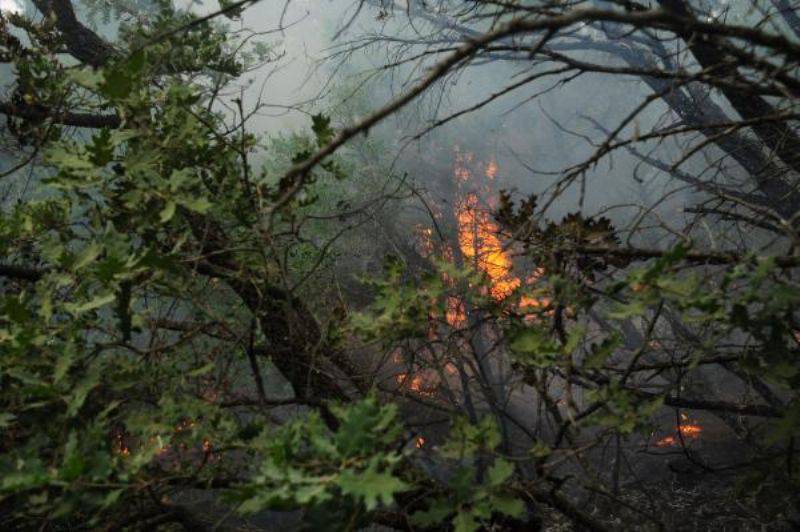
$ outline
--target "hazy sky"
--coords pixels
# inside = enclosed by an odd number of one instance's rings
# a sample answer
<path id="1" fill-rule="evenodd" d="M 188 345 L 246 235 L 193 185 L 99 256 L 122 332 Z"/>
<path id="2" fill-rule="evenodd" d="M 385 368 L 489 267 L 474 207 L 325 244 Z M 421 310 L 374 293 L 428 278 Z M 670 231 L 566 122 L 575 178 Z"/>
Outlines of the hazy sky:
<path id="1" fill-rule="evenodd" d="M 319 59 L 323 56 L 339 11 L 348 4 L 342 1 L 296 0 L 287 1 L 261 0 L 247 9 L 240 20 L 228 21 L 232 28 L 242 28 L 256 32 L 266 32 L 259 39 L 273 45 L 277 53 L 284 54 L 276 63 L 270 64 L 246 77 L 245 82 L 251 83 L 247 96 L 252 104 L 260 94 L 263 102 L 275 106 L 265 110 L 259 123 L 259 130 L 276 130 L 299 127 L 309 121 L 306 117 L 299 113 L 288 112 L 279 106 L 291 106 L 307 101 L 318 94 L 325 80 L 325 74 L 317 68 Z M 219 9 L 219 3 L 215 0 L 205 0 L 200 6 L 187 0 L 184 5 L 190 5 L 193 12 L 202 14 Z"/>
<path id="2" fill-rule="evenodd" d="M 21 12 L 23 8 L 22 7 L 22 0 L 0 0 L 0 11 L 9 12 Z"/>
<path id="3" fill-rule="evenodd" d="M 597 135 L 583 115 L 589 115 L 605 124 L 614 124 L 617 117 L 626 116 L 637 97 L 648 92 L 639 79 L 621 80 L 590 76 L 573 82 L 521 107 L 515 106 L 534 92 L 534 87 L 503 99 L 483 111 L 448 124 L 438 145 L 448 149 L 456 145 L 470 151 L 480 151 L 490 144 L 503 173 L 525 190 L 540 190 L 548 180 L 532 176 L 518 161 L 536 168 L 552 171 L 585 158 L 592 146 L 554 126 L 551 120 L 556 120 L 565 128 L 583 134 Z M 261 0 L 246 10 L 241 20 L 227 21 L 233 30 L 239 28 L 265 33 L 260 39 L 271 44 L 284 55 L 277 61 L 249 75 L 241 82 L 246 84 L 245 103 L 251 109 L 258 97 L 269 106 L 251 124 L 255 131 L 272 134 L 308 128 L 310 120 L 304 113 L 287 111 L 287 107 L 308 101 L 319 94 L 322 88 L 335 89 L 327 84 L 333 65 L 318 63 L 328 53 L 331 39 L 339 25 L 351 15 L 356 0 Z M 515 73 L 515 66 L 489 65 L 460 76 L 458 84 L 448 84 L 447 97 L 440 101 L 434 92 L 432 101 L 452 110 L 465 107 L 489 94 Z M 640 191 L 631 189 L 633 166 L 638 162 L 620 152 L 607 162 L 614 162 L 596 170 L 600 178 L 590 180 L 589 193 L 596 208 L 619 200 L 621 195 L 636 195 Z M 423 103 L 418 114 L 409 113 L 403 127 L 409 129 L 422 128 L 434 116 Z M 371 8 L 364 8 L 350 36 L 361 30 L 375 31 L 379 25 Z M 392 96 L 387 83 L 371 86 L 385 89 L 368 93 L 367 105 L 376 109 Z M 356 60 L 356 70 L 387 61 L 385 50 L 367 54 Z M 220 8 L 217 0 L 204 0 L 200 3 L 180 0 L 198 14 L 205 14 Z M 410 158 L 418 161 L 420 152 L 438 147 L 428 137 L 411 150 L 417 150 Z M 0 0 L 0 9 L 8 10 L 22 7 L 22 0 Z M 313 112 L 326 111 L 329 101 L 318 107 L 306 106 L 306 110 Z M 391 119 L 387 128 L 395 138 L 400 130 Z M 651 117 L 658 117 L 664 109 L 655 104 Z M 609 98 L 608 95 L 625 93 L 632 98 Z M 334 77 L 336 84 L 348 83 L 341 77 Z M 407 77 L 400 75 L 394 79 L 408 81 Z M 29 0 L 23 4 L 32 7 Z"/>

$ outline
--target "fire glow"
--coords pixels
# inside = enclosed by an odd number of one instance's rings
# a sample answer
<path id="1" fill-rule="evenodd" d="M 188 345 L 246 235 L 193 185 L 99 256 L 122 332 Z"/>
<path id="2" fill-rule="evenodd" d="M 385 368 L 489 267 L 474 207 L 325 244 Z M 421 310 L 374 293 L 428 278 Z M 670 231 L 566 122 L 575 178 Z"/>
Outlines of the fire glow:
<path id="1" fill-rule="evenodd" d="M 675 427 L 675 433 L 664 437 L 656 441 L 655 447 L 665 447 L 678 446 L 690 441 L 697 440 L 700 436 L 703 430 L 702 426 L 695 422 L 691 422 L 686 414 L 681 414 L 681 421 L 679 425 Z"/>
<path id="2" fill-rule="evenodd" d="M 500 237 L 500 228 L 491 218 L 487 209 L 482 208 L 477 194 L 472 191 L 462 196 L 457 205 L 456 214 L 459 248 L 466 262 L 470 262 L 476 269 L 485 274 L 489 281 L 489 293 L 497 301 L 503 301 L 522 285 L 521 279 L 512 274 L 513 262 Z M 466 163 L 472 161 L 472 154 L 457 155 L 454 176 L 458 184 L 466 183 L 471 175 Z M 519 307 L 524 308 L 547 306 L 549 302 L 545 299 L 538 299 L 527 296 L 521 296 Z M 498 171 L 498 165 L 492 158 L 485 169 L 485 175 L 488 181 L 494 181 Z M 528 285 L 533 285 L 541 278 L 544 272 L 541 268 L 536 268 L 524 282 Z M 461 320 L 454 324 L 448 319 L 451 325 L 460 324 Z"/>
<path id="3" fill-rule="evenodd" d="M 395 376 L 395 380 L 399 388 L 404 388 L 418 395 L 431 397 L 435 395 L 438 384 L 437 379 L 431 376 L 425 375 L 421 372 L 413 374 L 405 373 L 401 373 Z"/>
<path id="4" fill-rule="evenodd" d="M 498 235 L 499 229 L 496 223 L 489 219 L 489 214 L 479 208 L 478 198 L 476 194 L 470 193 L 461 201 L 456 215 L 459 228 L 458 237 L 459 247 L 465 259 L 474 264 L 476 268 L 485 273 L 490 281 L 490 294 L 497 300 L 504 299 L 520 286 L 520 280 L 511 274 L 512 263 Z"/>
<path id="5" fill-rule="evenodd" d="M 483 275 L 487 281 L 486 294 L 499 303 L 504 301 L 524 285 L 533 286 L 545 274 L 541 268 L 537 268 L 523 279 L 513 274 L 513 261 L 501 238 L 500 226 L 491 218 L 493 190 L 489 186 L 496 178 L 499 168 L 494 157 L 483 167 L 483 182 L 476 182 L 471 169 L 476 163 L 473 153 L 456 151 L 453 178 L 457 188 L 454 215 L 457 226 L 457 245 L 449 245 L 445 242 L 434 244 L 434 230 L 421 224 L 414 228 L 419 253 L 426 258 L 435 254 L 446 261 L 455 262 L 455 251 L 459 251 L 464 263 Z M 459 371 L 456 365 L 446 361 L 443 375 L 431 369 L 410 370 L 394 375 L 396 387 L 422 397 L 434 397 L 442 381 L 458 375 Z M 451 328 L 458 329 L 467 324 L 468 310 L 465 300 L 461 295 L 448 295 L 444 303 L 444 320 Z M 518 309 L 546 308 L 550 302 L 545 298 L 539 299 L 522 295 L 519 300 Z M 436 340 L 439 333 L 436 326 L 436 315 L 430 315 L 429 339 Z M 453 288 L 454 282 L 447 274 L 443 274 L 443 282 Z M 403 364 L 402 356 L 397 351 L 393 356 L 395 364 Z M 438 218 L 442 213 L 436 208 L 433 215 Z M 486 203 L 480 197 L 485 195 L 489 199 Z"/>

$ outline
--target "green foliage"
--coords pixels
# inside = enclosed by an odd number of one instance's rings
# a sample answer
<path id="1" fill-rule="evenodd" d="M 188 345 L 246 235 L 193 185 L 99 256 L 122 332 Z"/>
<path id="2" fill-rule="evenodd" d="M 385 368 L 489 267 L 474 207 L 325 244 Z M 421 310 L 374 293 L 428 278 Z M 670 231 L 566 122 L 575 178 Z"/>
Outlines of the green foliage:
<path id="1" fill-rule="evenodd" d="M 483 419 L 476 425 L 472 425 L 462 418 L 456 419 L 447 442 L 440 451 L 442 457 L 453 460 L 455 469 L 445 485 L 446 495 L 432 498 L 426 510 L 416 512 L 412 517 L 412 523 L 422 527 L 440 528 L 449 522 L 456 532 L 470 532 L 485 529 L 494 517 L 503 516 L 518 518 L 524 515 L 525 507 L 510 488 L 515 467 L 503 457 L 495 457 L 492 464 L 485 469 L 480 465 L 502 441 L 495 422 L 489 417 Z"/>
<path id="2" fill-rule="evenodd" d="M 383 343 L 388 345 L 403 339 L 416 339 L 425 337 L 430 327 L 429 318 L 433 318 L 440 322 L 445 321 L 449 296 L 462 293 L 458 287 L 469 286 L 467 305 L 491 305 L 491 299 L 486 295 L 487 279 L 470 267 L 458 267 L 446 261 L 434 261 L 436 271 L 424 275 L 418 280 L 409 279 L 404 264 L 395 257 L 389 256 L 384 260 L 384 278 L 365 280 L 374 291 L 374 298 L 367 312 L 351 314 L 351 324 L 354 331 L 368 339 L 380 339 Z M 449 283 L 444 283 L 443 278 L 450 279 Z"/>
<path id="3" fill-rule="evenodd" d="M 490 529 L 509 519 L 526 520 L 530 492 L 521 466 L 542 472 L 562 458 L 572 435 L 645 436 L 666 400 L 686 390 L 669 384 L 645 392 L 632 384 L 636 364 L 648 362 L 663 313 L 690 333 L 703 332 L 677 364 L 657 373 L 688 373 L 731 337 L 746 346 L 734 367 L 743 380 L 760 379 L 777 389 L 781 411 L 752 438 L 772 446 L 800 437 L 798 344 L 800 287 L 775 261 L 750 255 L 709 275 L 682 267 L 692 249 L 683 243 L 656 259 L 644 261 L 580 252 L 581 247 L 621 245 L 610 220 L 574 214 L 534 229 L 522 248 L 544 273 L 535 283 L 503 298 L 492 297 L 488 279 L 472 267 L 432 258 L 422 274 L 397 258 L 387 257 L 383 278 L 366 280 L 371 304 L 349 314 L 326 299 L 337 288 L 332 265 L 372 246 L 371 233 L 355 229 L 385 213 L 375 206 L 398 180 L 385 171 L 386 149 L 374 139 L 359 139 L 303 175 L 286 172 L 335 140 L 342 117 L 322 111 L 312 115 L 305 133 L 276 132 L 262 139 L 221 111 L 217 100 L 239 76 L 272 57 L 270 43 L 248 44 L 218 20 L 202 21 L 166 0 L 137 4 L 89 0 L 88 15 L 109 24 L 139 8 L 121 23 L 112 55 L 102 68 L 62 63 L 64 40 L 51 21 L 14 17 L 14 26 L 28 35 L 24 53 L 8 51 L 15 75 L 12 102 L 35 109 L 81 110 L 120 125 L 75 133 L 56 124 L 59 116 L 8 119 L 9 133 L 44 160 L 26 197 L 0 214 L 0 255 L 9 274 L 0 285 L 0 526 L 7 529 L 124 528 L 126 522 L 146 522 L 155 510 L 169 516 L 189 490 L 224 488 L 226 500 L 246 516 L 270 510 L 300 510 L 308 530 L 357 530 L 383 513 L 410 517 L 413 526 L 461 531 Z M 520 453 L 511 453 L 491 382 L 480 388 L 482 353 L 455 369 L 464 396 L 450 401 L 477 422 L 454 416 L 445 443 L 415 450 L 390 389 L 344 404 L 332 401 L 384 383 L 330 370 L 344 358 L 338 347 L 354 337 L 390 350 L 403 346 L 440 355 L 438 375 L 448 363 L 473 353 L 480 332 L 506 355 L 518 381 L 543 397 L 555 376 L 562 388 L 586 383 L 588 410 L 581 412 L 567 400 L 542 405 L 556 420 L 557 443 L 534 442 Z M 507 229 L 526 227 L 537 210 L 534 196 L 516 210 L 504 193 L 497 218 Z M 643 341 L 632 352 L 622 339 L 626 328 L 642 333 Z M 421 394 L 432 410 L 452 412 L 435 398 Z M 789 485 L 796 487 L 797 465 L 788 464 Z M 452 319 L 453 300 L 464 310 L 460 323 Z M 466 392 L 479 387 L 485 401 L 473 401 Z M 567 482 L 544 473 L 536 482 Z M 539 305 L 522 305 L 525 298 L 539 298 Z M 294 407 L 275 414 L 274 405 Z"/>
<path id="4" fill-rule="evenodd" d="M 2 514 L 3 527 L 30 528 L 35 523 L 100 525 L 115 515 L 124 521 L 148 495 L 141 491 L 143 484 L 166 496 L 173 491 L 171 478 L 182 478 L 188 487 L 236 474 L 238 467 L 221 461 L 216 449 L 241 449 L 247 446 L 239 436 L 247 424 L 233 409 L 220 407 L 212 398 L 228 387 L 243 387 L 247 367 L 240 346 L 190 331 L 180 337 L 153 324 L 175 314 L 187 320 L 218 322 L 230 331 L 246 320 L 240 302 L 213 280 L 198 278 L 194 269 L 203 253 L 202 229 L 214 224 L 229 229 L 232 240 L 224 245 L 252 250 L 261 237 L 254 222 L 253 187 L 268 185 L 262 176 L 242 179 L 258 146 L 254 137 L 241 131 L 226 133 L 223 117 L 212 111 L 204 84 L 187 82 L 186 72 L 215 76 L 239 74 L 241 67 L 227 33 L 207 24 L 150 43 L 150 36 L 163 34 L 192 19 L 164 4 L 140 25 L 121 28 L 121 45 L 135 51 L 115 57 L 104 68 L 63 68 L 55 63 L 44 40 L 31 54 L 17 59 L 18 83 L 30 103 L 50 104 L 80 98 L 94 109 L 118 114 L 123 126 L 83 135 L 38 137 L 47 169 L 29 198 L 0 215 L 0 250 L 10 262 L 18 262 L 35 273 L 32 281 L 10 281 L 0 291 L 0 501 L 14 512 Z M 361 441 L 335 441 L 345 455 L 365 461 L 342 470 L 341 493 L 369 509 L 385 503 L 404 485 L 388 476 L 400 454 L 369 462 Z M 368 426 L 357 423 L 367 417 L 372 431 L 377 420 L 365 405 L 355 415 L 341 409 L 342 423 L 354 438 Z M 255 251 L 237 258 L 246 266 L 263 265 L 264 255 Z M 383 488 L 380 492 L 358 492 L 362 479 Z M 282 440 L 259 440 L 265 451 Z M 33 135 L 43 124 L 24 124 Z M 384 425 L 380 437 L 395 438 Z"/>
<path id="5" fill-rule="evenodd" d="M 307 418 L 293 422 L 277 430 L 267 428 L 249 443 L 248 450 L 256 456 L 263 457 L 251 483 L 239 488 L 231 494 L 231 500 L 238 502 L 238 510 L 244 513 L 253 513 L 268 509 L 303 508 L 309 510 L 313 519 L 320 519 L 322 513 L 335 511 L 329 518 L 331 529 L 354 529 L 349 523 L 362 522 L 366 517 L 365 512 L 392 505 L 395 493 L 406 490 L 409 486 L 399 478 L 396 470 L 406 454 L 397 451 L 401 425 L 395 405 L 381 406 L 374 396 L 346 406 L 332 407 L 339 426 L 332 434 L 317 413 L 310 414 Z"/>

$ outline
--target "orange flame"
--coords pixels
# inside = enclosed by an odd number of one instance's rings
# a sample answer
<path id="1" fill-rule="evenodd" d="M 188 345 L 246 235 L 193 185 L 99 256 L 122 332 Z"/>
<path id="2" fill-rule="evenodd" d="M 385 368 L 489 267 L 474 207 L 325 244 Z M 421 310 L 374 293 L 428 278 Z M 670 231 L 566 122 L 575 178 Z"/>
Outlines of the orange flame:
<path id="1" fill-rule="evenodd" d="M 682 413 L 681 416 L 681 423 L 675 427 L 675 434 L 673 435 L 666 436 L 656 441 L 655 446 L 658 447 L 667 447 L 681 445 L 681 441 L 694 440 L 699 438 L 703 430 L 702 426 L 694 422 L 689 422 L 689 417 Z"/>
<path id="2" fill-rule="evenodd" d="M 498 235 L 499 228 L 489 217 L 488 213 L 480 209 L 477 195 L 469 193 L 460 204 L 456 215 L 459 227 L 459 246 L 464 257 L 473 262 L 478 269 L 486 274 L 490 281 L 490 294 L 497 300 L 504 299 L 520 286 L 520 280 L 511 274 L 512 263 Z"/>
<path id="3" fill-rule="evenodd" d="M 503 301 L 523 285 L 522 279 L 512 274 L 513 264 L 510 253 L 504 247 L 501 239 L 499 226 L 491 217 L 491 199 L 487 204 L 480 201 L 477 192 L 464 193 L 464 189 L 472 183 L 473 175 L 470 166 L 475 162 L 473 153 L 462 152 L 456 148 L 454 177 L 460 198 L 457 202 L 455 215 L 458 226 L 458 248 L 465 263 L 470 264 L 488 279 L 488 294 L 497 301 Z M 434 397 L 443 380 L 458 374 L 459 369 L 449 362 L 444 365 L 445 375 L 430 371 L 416 370 L 394 375 L 399 389 L 404 389 L 419 395 Z M 435 253 L 446 261 L 455 262 L 454 249 L 443 242 L 434 244 L 432 228 L 418 225 L 413 228 L 417 238 L 417 248 L 423 256 L 430 256 Z M 458 328 L 466 324 L 468 312 L 465 301 L 457 295 L 449 295 L 444 302 L 444 318 L 451 327 Z M 519 302 L 519 308 L 530 308 L 547 307 L 550 301 L 545 298 L 536 298 L 522 295 Z M 498 172 L 497 162 L 493 157 L 484 168 L 484 173 L 488 181 L 494 180 Z M 436 325 L 438 311 L 429 315 L 430 326 L 428 333 L 430 340 L 436 340 L 438 333 Z M 539 281 L 544 274 L 543 269 L 537 268 L 523 281 L 528 286 Z M 446 286 L 454 287 L 454 280 L 444 272 L 442 278 Z M 403 357 L 397 352 L 393 352 L 392 357 L 395 364 L 400 364 Z M 484 187 L 490 195 L 489 187 Z M 525 318 L 535 319 L 532 315 Z"/>

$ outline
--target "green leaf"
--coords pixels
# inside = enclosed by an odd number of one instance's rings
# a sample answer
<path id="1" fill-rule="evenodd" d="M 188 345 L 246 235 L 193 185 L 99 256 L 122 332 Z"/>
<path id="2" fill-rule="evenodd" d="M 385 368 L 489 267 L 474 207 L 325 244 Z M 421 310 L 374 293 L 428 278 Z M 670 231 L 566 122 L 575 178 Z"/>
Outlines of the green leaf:
<path id="1" fill-rule="evenodd" d="M 67 402 L 67 416 L 72 417 L 76 415 L 83 405 L 89 393 L 97 384 L 97 377 L 93 375 L 88 376 L 78 384 Z"/>
<path id="2" fill-rule="evenodd" d="M 610 319 L 621 320 L 629 319 L 629 318 L 642 316 L 646 313 L 648 308 L 644 301 L 638 300 L 633 300 L 627 303 L 619 303 L 615 304 L 614 309 L 607 314 Z"/>
<path id="3" fill-rule="evenodd" d="M 511 463 L 504 459 L 498 458 L 490 468 L 487 473 L 487 481 L 490 486 L 495 487 L 500 486 L 514 474 L 514 467 Z"/>
<path id="4" fill-rule="evenodd" d="M 170 200 L 166 203 L 164 207 L 159 214 L 160 222 L 165 223 L 172 219 L 176 211 L 177 206 L 175 202 Z"/>
<path id="5" fill-rule="evenodd" d="M 427 510 L 418 511 L 411 515 L 410 520 L 411 524 L 426 528 L 443 523 L 448 517 L 454 513 L 455 509 L 449 500 L 445 499 L 435 499 Z"/>
<path id="6" fill-rule="evenodd" d="M 92 137 L 92 143 L 87 145 L 87 151 L 89 152 L 90 156 L 89 160 L 98 167 L 104 166 L 113 160 L 114 151 L 114 147 L 111 141 L 111 133 L 109 129 L 105 128 Z"/>
<path id="7" fill-rule="evenodd" d="M 129 96 L 135 87 L 137 82 L 141 79 L 146 62 L 146 55 L 144 50 L 140 50 L 132 55 L 128 59 L 104 70 L 104 80 L 100 87 L 101 93 L 112 100 L 121 100 Z"/>
<path id="8" fill-rule="evenodd" d="M 146 49 L 140 49 L 130 56 L 127 62 L 126 69 L 130 76 L 135 77 L 141 76 L 146 65 L 147 53 Z"/>
<path id="9" fill-rule="evenodd" d="M 312 130 L 316 136 L 318 145 L 322 147 L 328 144 L 333 138 L 335 133 L 331 126 L 331 121 L 330 117 L 320 114 L 316 114 L 312 116 Z"/>
<path id="10" fill-rule="evenodd" d="M 102 253 L 104 246 L 98 242 L 91 242 L 76 256 L 71 268 L 73 271 L 77 271 L 95 261 L 96 258 Z"/>
<path id="11" fill-rule="evenodd" d="M 112 100 L 118 100 L 123 99 L 129 95 L 133 88 L 133 79 L 120 68 L 117 68 L 105 73 L 104 81 L 100 87 L 101 92 L 107 97 Z"/>
<path id="12" fill-rule="evenodd" d="M 16 418 L 16 415 L 6 412 L 2 412 L 0 415 L 0 429 L 6 428 L 10 426 Z"/>
<path id="13" fill-rule="evenodd" d="M 215 362 L 210 362 L 206 364 L 189 372 L 187 376 L 193 377 L 197 377 L 205 374 L 211 371 L 215 366 Z"/>
<path id="14" fill-rule="evenodd" d="M 379 472 L 374 460 L 366 471 L 359 473 L 352 470 L 346 470 L 339 476 L 337 483 L 345 495 L 351 495 L 358 499 L 363 501 L 368 511 L 375 509 L 381 503 L 388 506 L 392 504 L 395 493 L 405 490 L 408 486 L 401 480 L 386 472 Z"/>
<path id="15" fill-rule="evenodd" d="M 27 471 L 26 470 L 6 473 L 0 481 L 0 491 L 21 491 L 36 488 L 45 485 L 49 482 L 50 478 L 46 471 L 42 467 L 37 467 Z"/>
<path id="16" fill-rule="evenodd" d="M 503 496 L 491 497 L 491 506 L 494 511 L 516 518 L 521 517 L 525 512 L 525 506 L 523 502 L 515 498 Z"/>
<path id="17" fill-rule="evenodd" d="M 519 355 L 520 362 L 527 363 L 535 366 L 542 367 L 553 365 L 557 361 L 562 349 L 561 347 L 548 331 L 533 327 L 531 327 L 510 335 L 511 339 L 509 346 L 511 350 Z"/>
<path id="18" fill-rule="evenodd" d="M 60 478 L 69 482 L 80 476 L 84 469 L 85 462 L 78 447 L 77 437 L 75 431 L 71 431 L 65 446 L 65 450 L 63 463 L 59 473 Z"/>
<path id="19" fill-rule="evenodd" d="M 527 328 L 514 335 L 509 345 L 512 350 L 522 353 L 528 353 L 540 355 L 545 354 L 553 354 L 559 352 L 560 349 L 557 343 L 548 332 L 537 328 Z"/>
<path id="20" fill-rule="evenodd" d="M 108 492 L 102 500 L 101 507 L 108 508 L 116 504 L 120 497 L 124 493 L 125 489 L 115 489 Z"/>
<path id="21" fill-rule="evenodd" d="M 479 529 L 479 525 L 472 514 L 471 512 L 461 511 L 453 518 L 453 526 L 454 532 L 473 532 Z"/>
<path id="22" fill-rule="evenodd" d="M 69 71 L 68 77 L 81 86 L 93 90 L 97 89 L 102 83 L 104 79 L 103 73 L 100 71 L 90 67 L 86 67 Z"/>
<path id="23" fill-rule="evenodd" d="M 186 199 L 181 199 L 180 202 L 181 204 L 190 210 L 203 214 L 207 212 L 213 204 L 205 197 L 196 197 L 198 198 Z"/>
<path id="24" fill-rule="evenodd" d="M 78 315 L 101 307 L 114 301 L 116 296 L 113 292 L 111 293 L 99 294 L 89 301 L 81 304 L 70 304 L 64 306 L 74 315 Z"/>
<path id="25" fill-rule="evenodd" d="M 74 355 L 73 351 L 69 350 L 61 353 L 56 360 L 56 362 L 53 374 L 53 380 L 57 385 L 66 375 L 73 363 Z"/>

